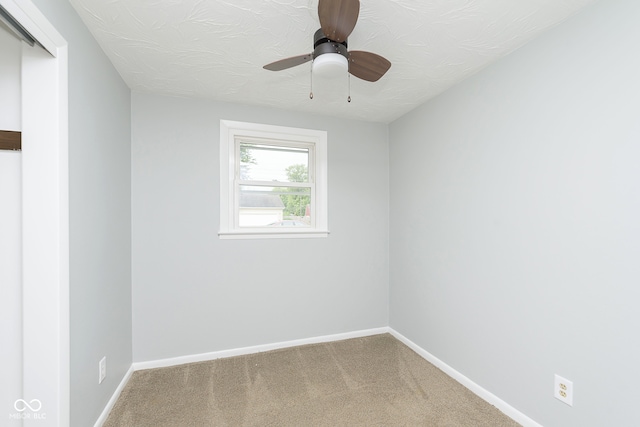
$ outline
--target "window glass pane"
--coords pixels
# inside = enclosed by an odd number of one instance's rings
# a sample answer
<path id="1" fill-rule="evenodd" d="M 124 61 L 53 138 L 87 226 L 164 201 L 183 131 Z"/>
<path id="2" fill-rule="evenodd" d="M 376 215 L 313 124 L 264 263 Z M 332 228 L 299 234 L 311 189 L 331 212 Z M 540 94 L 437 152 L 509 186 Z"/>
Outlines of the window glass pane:
<path id="1" fill-rule="evenodd" d="M 246 186 L 240 186 L 239 198 L 238 223 L 240 227 L 311 227 L 310 209 L 311 195 L 311 189 L 307 188 L 280 186 L 282 187 Z"/>
<path id="2" fill-rule="evenodd" d="M 240 179 L 244 180 L 263 181 L 294 182 L 309 182 L 309 149 L 305 148 L 265 145 L 254 143 L 240 143 Z"/>

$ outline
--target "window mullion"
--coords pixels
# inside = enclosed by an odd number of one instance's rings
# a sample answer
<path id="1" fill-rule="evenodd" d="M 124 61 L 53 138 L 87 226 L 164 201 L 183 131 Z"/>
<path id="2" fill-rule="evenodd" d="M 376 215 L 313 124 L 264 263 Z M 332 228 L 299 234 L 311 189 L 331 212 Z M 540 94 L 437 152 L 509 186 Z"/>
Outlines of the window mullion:
<path id="1" fill-rule="evenodd" d="M 237 180 L 239 186 L 245 186 L 268 187 L 291 187 L 306 188 L 310 188 L 314 185 L 311 183 L 290 182 L 270 181 L 264 181 L 242 180 Z"/>

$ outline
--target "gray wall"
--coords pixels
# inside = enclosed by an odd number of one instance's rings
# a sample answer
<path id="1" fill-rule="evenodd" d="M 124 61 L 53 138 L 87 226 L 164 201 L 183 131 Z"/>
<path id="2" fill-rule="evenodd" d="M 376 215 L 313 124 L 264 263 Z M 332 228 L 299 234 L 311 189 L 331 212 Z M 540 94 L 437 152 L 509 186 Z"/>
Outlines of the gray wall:
<path id="1" fill-rule="evenodd" d="M 73 426 L 86 426 L 93 425 L 131 364 L 131 289 L 130 152 L 130 92 L 67 0 L 33 0 L 35 4 L 69 43 L 69 100 L 70 260 L 71 422 Z M 102 384 L 98 385 L 98 362 L 106 354 L 108 375 Z"/>
<path id="2" fill-rule="evenodd" d="M 569 426 L 639 425 L 637 382 L 640 377 L 638 326 L 640 322 L 640 167 L 640 58 L 638 54 L 640 3 L 632 0 L 601 1 L 525 47 L 390 125 L 390 325 L 454 368 L 546 427 Z M 552 397 L 554 372 L 574 381 L 574 407 L 567 406 Z"/>
<path id="3" fill-rule="evenodd" d="M 386 125 L 334 119 L 263 108 L 134 93 L 132 97 L 132 177 L 133 333 L 134 361 L 146 361 L 386 326 L 388 321 L 388 150 Z M 310 239 L 220 240 L 217 235 L 219 224 L 219 119 L 234 120 L 324 130 L 328 132 L 329 237 Z"/>

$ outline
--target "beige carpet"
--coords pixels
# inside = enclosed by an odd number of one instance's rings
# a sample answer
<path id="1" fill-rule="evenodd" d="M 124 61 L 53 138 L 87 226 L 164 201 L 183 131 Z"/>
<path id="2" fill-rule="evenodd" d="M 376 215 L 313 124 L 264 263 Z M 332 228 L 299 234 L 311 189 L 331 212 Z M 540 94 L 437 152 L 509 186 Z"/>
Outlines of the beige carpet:
<path id="1" fill-rule="evenodd" d="M 104 427 L 217 426 L 492 426 L 519 426 L 515 422 L 456 382 L 390 335 L 385 334 L 322 344 L 316 344 L 198 363 L 134 372 L 106 421 Z"/>

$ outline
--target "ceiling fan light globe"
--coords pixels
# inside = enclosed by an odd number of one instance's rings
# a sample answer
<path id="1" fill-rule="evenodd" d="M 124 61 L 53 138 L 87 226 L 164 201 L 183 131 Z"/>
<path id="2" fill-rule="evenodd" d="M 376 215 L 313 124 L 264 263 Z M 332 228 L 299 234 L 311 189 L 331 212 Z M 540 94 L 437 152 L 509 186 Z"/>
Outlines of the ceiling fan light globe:
<path id="1" fill-rule="evenodd" d="M 319 76 L 325 78 L 334 78 L 345 74 L 348 70 L 348 61 L 346 57 L 338 53 L 325 53 L 315 58 L 313 62 L 313 72 L 315 76 Z"/>

